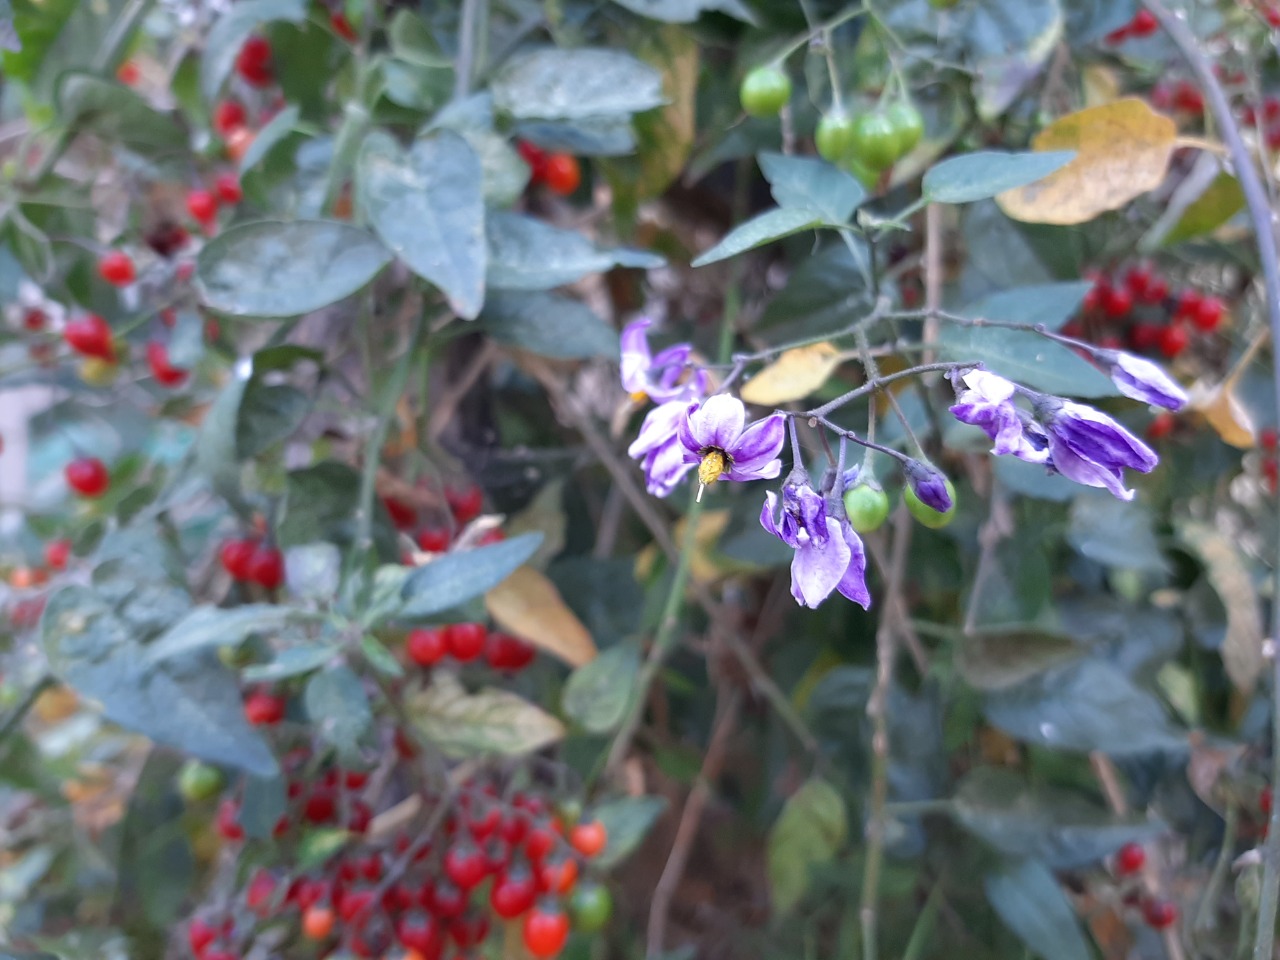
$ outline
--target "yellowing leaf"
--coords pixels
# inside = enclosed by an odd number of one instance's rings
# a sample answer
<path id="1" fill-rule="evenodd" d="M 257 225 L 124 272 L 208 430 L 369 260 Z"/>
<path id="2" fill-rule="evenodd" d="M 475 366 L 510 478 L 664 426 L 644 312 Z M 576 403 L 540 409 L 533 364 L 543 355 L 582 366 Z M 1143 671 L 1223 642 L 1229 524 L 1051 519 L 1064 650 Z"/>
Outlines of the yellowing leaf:
<path id="1" fill-rule="evenodd" d="M 406 698 L 406 712 L 417 731 L 449 757 L 457 759 L 488 755 L 517 756 L 533 752 L 563 738 L 565 730 L 560 721 L 537 706 L 509 691 L 489 687 L 470 695 L 453 674 L 439 673 L 433 676 L 430 686 L 410 693 Z"/>
<path id="2" fill-rule="evenodd" d="M 1177 137 L 1177 127 L 1170 118 L 1154 112 L 1143 99 L 1127 98 L 1067 115 L 1045 128 L 1032 141 L 1037 151 L 1076 150 L 1077 156 L 1067 165 L 1042 180 L 998 195 L 997 203 L 1008 216 L 1023 221 L 1066 225 L 1086 222 L 1104 212 L 1122 207 L 1134 198 L 1162 184 Z"/>
<path id="3" fill-rule="evenodd" d="M 1179 535 L 1199 557 L 1205 568 L 1206 576 L 1221 600 L 1226 613 L 1227 625 L 1221 653 L 1225 669 L 1236 688 L 1246 695 L 1251 694 L 1264 665 L 1263 655 L 1264 631 L 1260 605 L 1250 572 L 1234 541 L 1227 535 L 1207 524 L 1189 521 L 1179 525 Z"/>
<path id="4" fill-rule="evenodd" d="M 487 610 L 498 625 L 508 632 L 561 659 L 572 666 L 579 666 L 593 659 L 598 652 L 590 633 L 567 606 L 553 583 L 535 568 L 523 565 L 485 595 Z"/>
<path id="5" fill-rule="evenodd" d="M 714 510 L 705 510 L 699 515 L 695 536 L 695 549 L 690 569 L 692 578 L 696 583 L 705 584 L 714 582 L 736 568 L 717 553 L 715 549 L 730 519 L 730 511 L 726 509 Z M 651 544 L 637 555 L 635 568 L 637 579 L 644 580 L 650 575 L 660 554 L 656 544 Z M 682 518 L 675 526 L 673 533 L 674 543 L 683 544 L 688 521 Z M 712 485 L 706 492 L 705 496 L 712 497 L 718 492 L 718 485 Z"/>
<path id="6" fill-rule="evenodd" d="M 1234 379 L 1229 379 L 1201 399 L 1193 398 L 1190 407 L 1203 415 L 1208 423 L 1217 431 L 1224 442 L 1241 449 L 1250 449 L 1256 444 L 1256 433 L 1251 416 L 1236 396 L 1234 390 Z"/>
<path id="7" fill-rule="evenodd" d="M 774 406 L 806 397 L 822 386 L 840 363 L 840 352 L 831 343 L 824 342 L 786 351 L 743 386 L 741 396 L 744 401 L 764 406 Z"/>
<path id="8" fill-rule="evenodd" d="M 1119 76 L 1113 68 L 1102 64 L 1092 64 L 1082 70 L 1081 80 L 1086 107 L 1094 107 L 1113 102 L 1119 96 L 1120 88 Z"/>

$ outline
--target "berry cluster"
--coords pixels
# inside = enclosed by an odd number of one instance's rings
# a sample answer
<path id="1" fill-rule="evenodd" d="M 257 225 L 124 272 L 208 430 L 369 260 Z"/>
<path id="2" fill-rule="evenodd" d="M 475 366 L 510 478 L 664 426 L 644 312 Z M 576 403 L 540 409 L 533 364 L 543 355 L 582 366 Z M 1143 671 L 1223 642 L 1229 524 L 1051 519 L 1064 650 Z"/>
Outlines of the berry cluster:
<path id="1" fill-rule="evenodd" d="M 1265 428 L 1259 432 L 1259 446 L 1262 452 L 1260 463 L 1260 469 L 1267 492 L 1274 495 L 1280 490 L 1280 444 L 1280 436 L 1275 428 Z M 1271 798 L 1270 790 L 1268 787 L 1264 795 L 1267 809 L 1266 813 L 1269 813 Z"/>
<path id="2" fill-rule="evenodd" d="M 277 842 L 288 843 L 295 828 L 344 826 L 357 837 L 320 867 L 292 876 L 260 866 L 249 875 L 234 903 L 194 916 L 187 925 L 187 942 L 196 960 L 239 960 L 260 924 L 288 925 L 292 937 L 330 950 L 340 947 L 360 957 L 381 957 L 398 945 L 407 960 L 439 960 L 447 954 L 459 960 L 472 957 L 494 929 L 518 921 L 526 950 L 536 958 L 550 958 L 562 951 L 571 927 L 586 933 L 600 930 L 612 914 L 612 900 L 605 886 L 582 875 L 608 844 L 607 830 L 599 820 L 578 817 L 571 802 L 554 811 L 547 797 L 531 787 L 521 790 L 490 779 L 468 779 L 453 797 L 427 798 L 424 833 L 400 831 L 385 837 L 369 834 L 373 811 L 364 797 L 371 785 L 367 772 L 330 766 L 318 772 L 306 772 L 310 752 L 298 749 L 287 756 L 289 807 L 274 831 Z M 211 800 L 223 787 L 221 773 L 202 764 L 190 763 L 179 774 L 179 788 L 190 803 Z M 225 841 L 236 845 L 245 839 L 238 801 L 228 797 L 220 803 L 214 826 Z"/>
<path id="3" fill-rule="evenodd" d="M 1118 45 L 1131 38 L 1141 38 L 1153 35 L 1159 28 L 1158 22 L 1154 15 L 1147 9 L 1141 7 L 1129 23 L 1107 34 L 1104 38 L 1104 42 L 1110 45 Z"/>
<path id="4" fill-rule="evenodd" d="M 1273 96 L 1267 96 L 1263 99 L 1260 110 L 1251 104 L 1245 104 L 1240 113 L 1240 121 L 1247 126 L 1257 128 L 1268 149 L 1273 151 L 1280 150 L 1280 98 Z"/>
<path id="5" fill-rule="evenodd" d="M 473 662 L 482 657 L 489 666 L 496 670 L 513 673 L 521 671 L 531 664 L 536 656 L 534 648 L 520 639 L 505 633 L 488 630 L 485 624 L 470 622 L 436 627 L 424 627 L 411 630 L 405 642 L 405 654 L 412 663 L 427 668 L 435 666 L 450 658 L 459 663 Z"/>
<path id="6" fill-rule="evenodd" d="M 275 590 L 283 585 L 285 577 L 284 559 L 280 550 L 266 542 L 253 538 L 233 538 L 224 542 L 219 551 L 219 560 L 232 579 L 238 582 L 253 582 L 267 590 Z"/>
<path id="7" fill-rule="evenodd" d="M 1199 88 L 1187 79 L 1173 81 L 1161 81 L 1152 88 L 1149 97 L 1151 106 L 1158 110 L 1171 110 L 1189 114 L 1203 114 L 1205 107 L 1203 95 Z"/>
<path id="8" fill-rule="evenodd" d="M 1179 914 L 1178 908 L 1172 901 L 1150 895 L 1143 890 L 1138 879 L 1146 864 L 1146 852 L 1140 843 L 1130 842 L 1121 847 L 1114 857 L 1114 872 L 1123 889 L 1125 904 L 1139 907 L 1144 922 L 1154 929 L 1161 930 L 1169 928 L 1178 922 Z"/>
<path id="9" fill-rule="evenodd" d="M 517 146 L 518 151 L 530 170 L 530 186 L 542 184 L 553 193 L 560 196 L 569 196 L 577 190 L 581 182 L 581 170 L 578 160 L 571 154 L 560 152 L 548 152 L 527 141 L 518 141 Z"/>
<path id="10" fill-rule="evenodd" d="M 443 492 L 448 509 L 447 523 L 420 524 L 419 513 L 413 506 L 394 496 L 383 496 L 382 503 L 392 523 L 398 530 L 412 534 L 416 531 L 415 541 L 422 550 L 432 553 L 445 553 L 455 542 L 459 533 L 482 513 L 484 505 L 484 492 L 474 484 L 462 486 L 447 486 Z M 504 538 L 500 528 L 492 528 L 484 531 L 474 542 L 479 545 L 497 542 Z"/>

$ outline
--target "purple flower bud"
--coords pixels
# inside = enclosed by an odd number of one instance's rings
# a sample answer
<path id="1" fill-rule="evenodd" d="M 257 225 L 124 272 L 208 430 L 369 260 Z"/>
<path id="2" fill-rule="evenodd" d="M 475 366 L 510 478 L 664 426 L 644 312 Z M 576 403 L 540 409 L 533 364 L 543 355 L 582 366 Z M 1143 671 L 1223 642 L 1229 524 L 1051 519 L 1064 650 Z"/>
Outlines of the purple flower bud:
<path id="1" fill-rule="evenodd" d="M 1047 443 L 1042 430 L 1014 401 L 1018 388 L 1012 381 L 981 369 L 975 369 L 952 379 L 957 392 L 957 401 L 949 410 L 959 421 L 980 427 L 994 442 L 993 453 L 1000 455 L 1012 455 L 1031 463 L 1046 463 L 1048 459 Z"/>
<path id="2" fill-rule="evenodd" d="M 931 465 L 914 460 L 908 460 L 904 466 L 904 471 L 909 484 L 919 500 L 937 512 L 944 514 L 950 511 L 953 505 L 952 499 L 946 488 L 946 477 Z"/>
<path id="3" fill-rule="evenodd" d="M 1117 387 L 1124 395 L 1139 401 L 1176 411 L 1181 409 L 1188 401 L 1187 393 L 1158 365 L 1145 359 L 1121 351 L 1107 350 L 1097 350 L 1093 353 L 1098 361 L 1109 368 L 1109 375 Z"/>

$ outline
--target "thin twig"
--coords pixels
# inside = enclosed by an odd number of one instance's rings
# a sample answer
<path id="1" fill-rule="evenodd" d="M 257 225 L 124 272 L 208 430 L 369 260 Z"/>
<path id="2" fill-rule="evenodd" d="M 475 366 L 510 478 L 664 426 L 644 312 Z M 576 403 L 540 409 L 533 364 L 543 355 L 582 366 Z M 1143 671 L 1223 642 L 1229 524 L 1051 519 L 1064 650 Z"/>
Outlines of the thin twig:
<path id="1" fill-rule="evenodd" d="M 1267 312 L 1274 351 L 1280 342 L 1280 264 L 1277 259 L 1274 215 L 1254 164 L 1212 65 L 1200 49 L 1200 43 L 1181 15 L 1175 15 L 1158 0 L 1142 0 L 1187 60 L 1206 96 L 1207 103 L 1229 151 L 1254 230 L 1265 287 Z M 1253 956 L 1257 960 L 1272 960 L 1277 904 L 1280 899 L 1280 804 L 1275 804 L 1270 815 L 1269 831 L 1264 851 L 1264 871 Z M 1272 642 L 1273 646 L 1272 711 L 1272 784 L 1280 783 L 1280 657 L 1273 654 L 1280 646 L 1280 603 L 1273 602 Z M 1274 395 L 1280 403 L 1280 364 L 1273 357 L 1272 370 Z M 1275 596 L 1280 598 L 1280 556 L 1279 552 L 1274 565 Z"/>
<path id="2" fill-rule="evenodd" d="M 476 383 L 498 354 L 499 349 L 496 343 L 487 339 L 477 352 L 473 355 L 461 374 L 432 404 L 432 412 L 428 421 L 427 437 L 434 442 L 453 417 L 460 402 Z"/>

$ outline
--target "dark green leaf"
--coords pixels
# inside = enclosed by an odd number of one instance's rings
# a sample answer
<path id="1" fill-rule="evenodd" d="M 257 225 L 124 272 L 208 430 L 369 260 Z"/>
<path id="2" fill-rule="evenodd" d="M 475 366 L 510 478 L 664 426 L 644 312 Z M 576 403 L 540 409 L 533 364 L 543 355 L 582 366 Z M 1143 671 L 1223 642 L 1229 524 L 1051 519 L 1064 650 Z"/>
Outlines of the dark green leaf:
<path id="1" fill-rule="evenodd" d="M 966 307 L 963 311 L 964 316 L 1003 322 L 1014 322 L 1041 326 L 1056 332 L 1079 310 L 1093 283 L 1089 281 L 1072 281 L 1019 287 L 993 293 Z"/>
<path id="2" fill-rule="evenodd" d="M 247 777 L 238 821 L 250 838 L 262 840 L 270 839 L 281 817 L 285 815 L 287 806 L 286 787 L 283 777 L 277 775 L 270 777 L 251 776 Z"/>
<path id="3" fill-rule="evenodd" d="M 627 54 L 616 50 L 579 48 L 537 50 L 511 59 L 498 73 L 490 86 L 497 109 L 518 119 L 578 119 L 640 112 L 663 104 L 662 77 L 657 70 Z"/>
<path id="4" fill-rule="evenodd" d="M 593 817 L 606 827 L 609 842 L 605 849 L 593 862 L 599 869 L 608 871 L 626 859 L 639 845 L 657 820 L 668 807 L 668 800 L 659 796 L 644 796 L 617 799 L 595 806 L 591 812 Z"/>
<path id="5" fill-rule="evenodd" d="M 545 291 L 535 291 L 527 293 L 496 292 L 490 293 L 480 319 L 482 328 L 496 341 L 548 357 L 569 359 L 618 356 L 619 346 L 618 333 L 584 303 L 571 297 Z"/>
<path id="6" fill-rule="evenodd" d="M 299 122 L 300 112 L 297 106 L 292 104 L 285 107 L 268 121 L 255 135 L 253 140 L 245 151 L 239 162 L 239 171 L 242 176 L 255 168 L 271 153 L 273 149 L 296 133 L 295 129 Z"/>
<path id="7" fill-rule="evenodd" d="M 94 133 L 108 140 L 114 140 L 138 151 L 177 150 L 187 145 L 186 132 L 171 117 L 157 112 L 139 95 L 125 86 L 88 73 L 68 72 L 59 81 L 57 95 L 59 119 L 68 128 Z"/>
<path id="8" fill-rule="evenodd" d="M 276 631 L 289 620 L 291 611 L 287 608 L 269 604 L 249 604 L 233 608 L 221 608 L 209 606 L 198 606 L 167 630 L 147 647 L 146 665 L 153 666 L 168 658 L 215 646 L 237 646 L 254 633 Z"/>
<path id="9" fill-rule="evenodd" d="M 1154 532 L 1152 514 L 1138 502 L 1120 500 L 1106 493 L 1090 491 L 1079 495 L 1072 506 L 1067 540 L 1081 554 L 1098 563 L 1113 567 L 1159 572 L 1164 571 L 1167 566 Z"/>
<path id="10" fill-rule="evenodd" d="M 590 733 L 601 734 L 611 732 L 620 724 L 628 709 L 634 694 L 633 688 L 640 666 L 639 652 L 631 644 L 618 644 L 603 651 L 594 659 L 574 670 L 565 684 L 562 698 L 564 713 Z"/>
<path id="11" fill-rule="evenodd" d="M 1008 928 L 1017 934 L 1031 952 L 1047 960 L 1090 960 L 1092 955 L 1071 905 L 1052 873 L 1044 864 L 1034 860 L 1023 860 L 1010 863 L 1001 871 L 988 874 L 984 879 L 984 886 L 989 902 Z"/>
<path id="12" fill-rule="evenodd" d="M 612 116 L 601 118 L 587 118 L 570 122 L 540 121 L 526 121 L 516 125 L 515 134 L 522 139 L 527 140 L 548 151 L 572 153 L 577 156 L 617 157 L 634 153 L 637 146 L 636 132 L 630 119 L 625 116 Z"/>
<path id="13" fill-rule="evenodd" d="M 561 229 L 531 217 L 513 213 L 490 214 L 487 224 L 489 255 L 487 282 L 491 288 L 502 290 L 545 290 L 574 282 L 590 274 L 606 271 L 616 266 L 655 268 L 665 263 L 662 258 L 647 252 L 627 249 L 599 250 L 579 231 Z"/>
<path id="14" fill-rule="evenodd" d="M 1040 180 L 1064 166 L 1074 158 L 1075 151 L 1009 153 L 997 151 L 982 151 L 950 158 L 932 167 L 923 177 L 923 193 L 925 198 L 933 202 L 958 204 L 993 197 L 1002 192 Z"/>
<path id="15" fill-rule="evenodd" d="M 244 680 L 255 683 L 271 682 L 311 672 L 326 664 L 339 653 L 339 647 L 329 644 L 315 644 L 290 647 L 280 651 L 271 661 L 246 667 L 243 671 Z"/>
<path id="16" fill-rule="evenodd" d="M 487 252 L 485 244 L 485 215 L 482 194 L 482 168 L 478 156 L 461 136 L 446 129 L 416 141 L 406 154 L 389 135 L 379 131 L 366 138 L 357 164 L 357 183 L 360 201 L 380 239 L 416 273 L 445 292 L 454 311 L 465 319 L 474 319 L 483 303 Z"/>
<path id="17" fill-rule="evenodd" d="M 800 901 L 809 887 L 812 870 L 833 860 L 845 842 L 848 828 L 845 804 L 839 792 L 824 780 L 814 777 L 801 786 L 786 802 L 770 834 L 768 844 L 768 873 L 775 910 L 780 914 L 789 913 Z"/>
<path id="18" fill-rule="evenodd" d="M 304 700 L 307 712 L 317 733 L 345 755 L 354 755 L 359 740 L 369 728 L 372 721 L 372 711 L 361 680 L 347 666 L 337 665 L 316 673 L 310 678 L 305 691 Z"/>
<path id="19" fill-rule="evenodd" d="M 342 849 L 354 835 L 350 831 L 340 828 L 330 828 L 310 831 L 304 835 L 299 844 L 297 856 L 299 870 L 310 870 L 322 865 Z"/>
<path id="20" fill-rule="evenodd" d="M 1038 75 L 1057 45 L 1063 31 L 1063 18 L 1057 0 L 1027 3 L 1022 0 L 972 0 L 964 5 L 963 41 L 966 61 L 976 69 L 973 92 L 979 115 L 984 120 L 992 120 L 1011 106 L 1022 92 Z"/>
<path id="21" fill-rule="evenodd" d="M 144 924 L 151 934 L 167 931 L 178 918 L 195 878 L 195 860 L 182 823 L 184 803 L 173 787 L 180 762 L 174 757 L 161 751 L 151 751 L 130 796 L 129 806 L 122 825 L 118 866 L 117 908 L 123 910 L 128 927 Z"/>
<path id="22" fill-rule="evenodd" d="M 35 78 L 46 56 L 69 19 L 80 5 L 78 0 L 12 0 L 12 27 L 19 41 L 18 46 L 6 45 L 0 64 L 4 77 L 27 84 Z"/>
<path id="23" fill-rule="evenodd" d="M 723 260 L 743 252 L 796 233 L 831 225 L 826 217 L 816 210 L 805 208 L 781 208 L 767 211 L 736 227 L 710 250 L 697 257 L 691 265 L 698 267 Z"/>
<path id="24" fill-rule="evenodd" d="M 284 384 L 268 384 L 255 368 L 255 373 L 246 385 L 240 403 L 236 423 L 236 460 L 251 459 L 288 437 L 301 425 L 310 408 L 309 398 L 297 388 Z"/>
<path id="25" fill-rule="evenodd" d="M 350 225 L 333 221 L 303 220 L 287 222 L 263 221 L 234 226 L 214 238 L 202 249 L 197 262 L 197 287 L 205 305 L 228 315 L 255 318 L 289 317 L 305 314 L 343 299 L 365 286 L 392 259 L 388 250 L 371 234 Z"/>
<path id="26" fill-rule="evenodd" d="M 775 200 L 782 208 L 797 208 L 821 213 L 829 222 L 845 223 L 866 196 L 866 190 L 852 175 L 817 157 L 805 157 L 766 152 L 757 156 L 760 167 L 770 185 Z"/>
<path id="27" fill-rule="evenodd" d="M 451 608 L 483 594 L 500 583 L 534 554 L 542 540 L 541 534 L 530 533 L 472 550 L 446 554 L 413 571 L 405 581 L 401 593 L 403 603 L 397 615 L 405 619 L 423 618 Z"/>
<path id="28" fill-rule="evenodd" d="M 339 535 L 338 526 L 354 516 L 358 503 L 360 476 L 351 466 L 335 461 L 326 461 L 313 466 L 289 472 L 287 479 L 282 518 L 276 531 L 279 544 L 284 547 L 307 544 L 322 540 L 332 540 Z"/>
<path id="29" fill-rule="evenodd" d="M 1188 205 L 1181 218 L 1161 240 L 1162 245 L 1170 246 L 1210 233 L 1227 222 L 1244 208 L 1245 202 L 1242 189 L 1234 177 L 1224 172 L 1217 177 L 1198 198 Z"/>
<path id="30" fill-rule="evenodd" d="M 204 55 L 201 62 L 201 89 L 206 99 L 211 101 L 215 99 L 223 83 L 230 74 L 244 41 L 266 22 L 285 20 L 300 23 L 306 18 L 306 0 L 242 0 L 230 8 L 214 25 L 205 41 Z"/>

